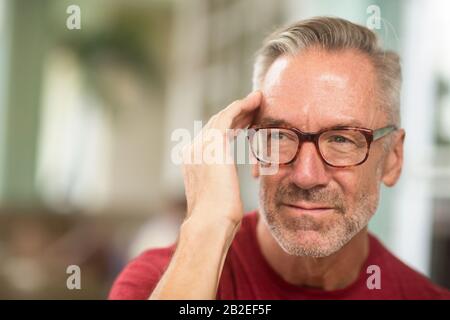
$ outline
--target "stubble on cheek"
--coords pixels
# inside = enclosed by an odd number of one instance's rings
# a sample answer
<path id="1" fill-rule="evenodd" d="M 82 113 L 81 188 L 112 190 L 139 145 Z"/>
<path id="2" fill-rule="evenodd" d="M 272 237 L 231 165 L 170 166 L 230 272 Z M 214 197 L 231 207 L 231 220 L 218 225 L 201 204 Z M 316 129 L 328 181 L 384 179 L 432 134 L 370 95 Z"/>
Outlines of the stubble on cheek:
<path id="1" fill-rule="evenodd" d="M 323 188 L 319 189 L 303 190 L 294 185 L 281 186 L 271 189 L 262 183 L 260 191 L 260 198 L 261 212 L 273 236 L 284 250 L 291 254 L 302 256 L 313 256 L 320 257 L 329 255 L 338 250 L 367 225 L 378 204 L 378 186 L 371 187 L 362 181 L 361 185 L 354 190 L 360 190 L 350 199 L 345 199 L 344 191 Z M 326 217 L 319 218 L 312 215 L 306 215 L 295 217 L 285 214 L 282 202 L 294 202 L 301 200 L 334 206 L 334 212 Z"/>

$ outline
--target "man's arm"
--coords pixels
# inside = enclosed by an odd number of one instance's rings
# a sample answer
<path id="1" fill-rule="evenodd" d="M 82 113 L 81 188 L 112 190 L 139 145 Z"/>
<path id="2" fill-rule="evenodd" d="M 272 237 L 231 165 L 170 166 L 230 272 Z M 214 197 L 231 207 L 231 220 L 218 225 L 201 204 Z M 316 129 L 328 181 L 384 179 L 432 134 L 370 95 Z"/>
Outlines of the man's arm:
<path id="1" fill-rule="evenodd" d="M 198 221 L 191 220 L 183 223 L 180 232 L 180 236 L 177 248 L 166 271 L 151 295 L 149 299 L 215 299 L 219 281 L 226 255 L 235 233 L 236 227 L 229 223 L 221 226 Z"/>
<path id="2" fill-rule="evenodd" d="M 229 143 L 226 129 L 242 129 L 247 127 L 252 121 L 261 102 L 261 92 L 254 92 L 245 98 L 234 102 L 226 108 L 211 118 L 193 142 L 184 152 L 183 173 L 188 210 L 187 217 L 181 227 L 177 248 L 167 269 L 149 299 L 215 299 L 218 285 L 223 266 L 229 247 L 240 224 L 243 216 L 243 208 L 241 200 L 236 166 L 234 162 L 227 161 L 210 164 L 203 162 L 199 164 L 193 161 L 196 153 L 204 155 L 211 143 Z M 219 132 L 220 139 L 210 140 L 211 137 L 217 138 Z M 225 151 L 225 157 L 230 155 Z"/>

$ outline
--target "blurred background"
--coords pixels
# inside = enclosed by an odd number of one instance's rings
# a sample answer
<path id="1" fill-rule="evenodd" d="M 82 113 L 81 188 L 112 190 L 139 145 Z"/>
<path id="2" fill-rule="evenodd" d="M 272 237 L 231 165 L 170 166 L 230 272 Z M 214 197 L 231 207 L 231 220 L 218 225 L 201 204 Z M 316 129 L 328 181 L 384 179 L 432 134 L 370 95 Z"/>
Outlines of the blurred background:
<path id="1" fill-rule="evenodd" d="M 376 1 L 372 0 L 79 0 L 0 0 L 0 298 L 106 299 L 113 280 L 128 261 L 146 249 L 168 245 L 174 241 L 185 209 L 184 191 L 180 168 L 171 162 L 171 151 L 176 143 L 170 139 L 174 129 L 185 128 L 193 132 L 195 120 L 206 120 L 229 103 L 250 92 L 253 57 L 264 37 L 278 26 L 301 19 L 319 15 L 333 15 L 366 25 L 370 22 L 387 47 L 398 51 L 402 57 L 403 75 L 402 120 L 406 133 L 406 162 L 401 181 L 394 189 L 383 188 L 379 210 L 370 224 L 371 230 L 399 257 L 443 286 L 450 288 L 450 21 L 450 1 L 433 0 Z M 251 177 L 248 166 L 243 165 L 238 168 L 246 211 L 257 208 L 257 184 Z M 68 290 L 66 285 L 68 265 L 78 265 L 81 269 L 81 290 Z M 67 11 L 70 5 L 77 5 L 81 15 L 81 29 L 69 29 L 66 22 L 74 11 Z M 382 18 L 374 25 L 373 15 L 378 12 Z"/>

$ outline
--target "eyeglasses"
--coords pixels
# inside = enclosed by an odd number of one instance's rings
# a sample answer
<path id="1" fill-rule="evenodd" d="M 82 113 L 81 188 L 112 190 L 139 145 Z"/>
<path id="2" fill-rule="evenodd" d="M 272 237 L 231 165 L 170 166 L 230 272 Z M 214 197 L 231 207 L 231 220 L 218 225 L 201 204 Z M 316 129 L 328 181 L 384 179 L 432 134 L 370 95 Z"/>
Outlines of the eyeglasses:
<path id="1" fill-rule="evenodd" d="M 367 160 L 371 143 L 398 129 L 393 124 L 385 127 L 374 130 L 365 128 L 351 127 L 343 127 L 327 128 L 315 133 L 309 133 L 303 132 L 296 128 L 288 128 L 276 126 L 250 128 L 247 135 L 253 155 L 262 163 L 273 165 L 287 165 L 295 161 L 298 155 L 303 142 L 313 142 L 323 161 L 327 164 L 333 167 L 344 168 L 360 165 Z"/>

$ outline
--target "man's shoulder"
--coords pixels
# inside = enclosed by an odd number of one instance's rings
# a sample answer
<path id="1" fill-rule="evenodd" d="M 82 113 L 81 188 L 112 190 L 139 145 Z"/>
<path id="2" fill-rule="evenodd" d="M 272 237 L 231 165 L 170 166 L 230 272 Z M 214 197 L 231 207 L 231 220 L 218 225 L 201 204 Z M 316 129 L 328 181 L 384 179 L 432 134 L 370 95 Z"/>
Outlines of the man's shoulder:
<path id="1" fill-rule="evenodd" d="M 150 268 L 154 270 L 160 270 L 165 269 L 171 258 L 174 252 L 176 247 L 176 243 L 170 245 L 165 247 L 153 248 L 146 250 L 139 255 L 128 263 L 127 268 L 135 269 Z"/>
<path id="2" fill-rule="evenodd" d="M 437 285 L 424 275 L 413 268 L 409 266 L 398 258 L 389 250 L 375 237 L 371 234 L 371 249 L 375 251 L 376 258 L 375 256 L 372 262 L 379 263 L 381 268 L 381 274 L 382 284 L 384 277 L 385 279 L 385 285 L 401 292 L 403 299 L 450 299 L 450 291 Z M 383 272 L 387 276 L 383 277 Z"/>
<path id="3" fill-rule="evenodd" d="M 109 294 L 109 299 L 119 299 L 123 300 L 128 299 L 147 299 L 159 281 L 168 265 L 176 247 L 176 243 L 166 247 L 149 249 L 145 251 L 128 263 L 116 279 Z"/>
<path id="4" fill-rule="evenodd" d="M 174 252 L 176 247 L 176 243 L 174 243 L 170 245 L 169 246 L 156 248 L 149 249 L 140 254 L 135 260 L 140 261 L 146 262 L 150 261 L 154 261 L 154 259 L 158 259 L 159 261 L 163 262 L 166 260 L 170 260 Z"/>
<path id="5" fill-rule="evenodd" d="M 109 295 L 109 299 L 147 299 L 159 281 L 168 266 L 176 248 L 176 242 L 170 246 L 150 249 L 145 251 L 127 264 L 115 281 Z M 257 212 L 253 211 L 244 215 L 239 230 L 236 235 L 232 246 L 231 251 L 235 251 L 238 256 L 247 254 L 247 249 L 251 235 L 252 230 L 256 226 Z"/>
<path id="6" fill-rule="evenodd" d="M 176 248 L 176 242 L 168 246 L 149 249 L 145 251 L 138 256 L 129 263 L 127 267 L 145 266 L 149 266 L 163 268 L 169 263 L 171 259 Z M 256 226 L 257 216 L 257 211 L 250 211 L 244 215 L 240 227 L 233 240 L 234 243 L 239 242 L 245 241 L 251 234 L 249 233 L 253 232 Z"/>

